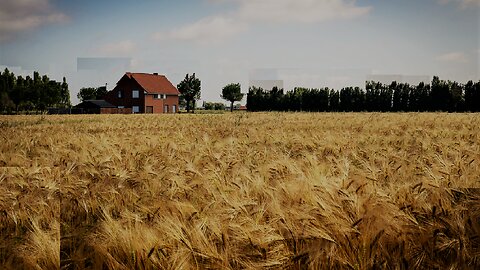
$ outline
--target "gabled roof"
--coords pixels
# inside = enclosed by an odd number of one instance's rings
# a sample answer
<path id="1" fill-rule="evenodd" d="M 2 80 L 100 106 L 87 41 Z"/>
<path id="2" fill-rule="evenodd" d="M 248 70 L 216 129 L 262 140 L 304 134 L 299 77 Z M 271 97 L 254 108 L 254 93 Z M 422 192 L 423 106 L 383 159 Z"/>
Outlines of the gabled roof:
<path id="1" fill-rule="evenodd" d="M 178 95 L 180 94 L 174 85 L 163 75 L 143 73 L 133 73 L 127 72 L 125 75 L 131 79 L 135 80 L 146 92 L 152 94 L 156 93 L 157 94 Z"/>
<path id="2" fill-rule="evenodd" d="M 84 100 L 84 101 L 74 107 L 86 107 L 90 108 L 94 107 L 103 108 L 115 108 L 117 107 L 109 103 L 104 100 Z"/>

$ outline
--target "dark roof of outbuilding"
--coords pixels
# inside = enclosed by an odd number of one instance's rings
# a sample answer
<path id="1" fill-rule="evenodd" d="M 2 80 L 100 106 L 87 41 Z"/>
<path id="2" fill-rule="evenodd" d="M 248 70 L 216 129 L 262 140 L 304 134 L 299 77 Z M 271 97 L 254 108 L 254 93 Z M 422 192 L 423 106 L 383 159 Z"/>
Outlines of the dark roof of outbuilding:
<path id="1" fill-rule="evenodd" d="M 84 100 L 84 101 L 74 107 L 91 107 L 108 108 L 115 108 L 117 107 L 109 103 L 104 100 Z"/>

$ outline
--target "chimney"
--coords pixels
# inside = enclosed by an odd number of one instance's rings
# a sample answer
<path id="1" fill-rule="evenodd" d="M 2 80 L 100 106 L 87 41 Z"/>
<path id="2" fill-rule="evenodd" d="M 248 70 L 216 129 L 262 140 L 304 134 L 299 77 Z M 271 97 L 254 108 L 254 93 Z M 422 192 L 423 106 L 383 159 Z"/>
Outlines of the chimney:
<path id="1" fill-rule="evenodd" d="M 153 72 L 153 75 L 157 75 L 159 74 L 155 72 L 154 74 Z"/>

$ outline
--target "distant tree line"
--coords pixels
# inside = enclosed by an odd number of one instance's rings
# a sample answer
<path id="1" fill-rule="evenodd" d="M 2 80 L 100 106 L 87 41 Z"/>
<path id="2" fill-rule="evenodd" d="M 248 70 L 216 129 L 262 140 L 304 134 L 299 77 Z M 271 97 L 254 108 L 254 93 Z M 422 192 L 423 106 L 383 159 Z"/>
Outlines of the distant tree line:
<path id="1" fill-rule="evenodd" d="M 40 75 L 36 70 L 33 74 L 33 78 L 27 75 L 24 79 L 22 76 L 16 76 L 6 68 L 3 72 L 0 72 L 0 113 L 9 113 L 21 111 L 30 111 L 34 110 L 39 111 L 43 111 L 50 107 L 61 108 L 65 108 L 71 106 L 69 89 L 65 77 L 63 77 L 63 81 L 59 82 L 52 80 L 46 75 Z"/>
<path id="2" fill-rule="evenodd" d="M 407 83 L 398 83 L 394 81 L 388 84 L 372 81 L 367 81 L 364 89 L 357 87 L 345 87 L 338 91 L 327 87 L 319 89 L 302 88 L 298 87 L 284 93 L 283 89 L 274 88 L 270 90 L 266 90 L 256 87 L 250 87 L 247 97 L 247 110 L 252 111 L 295 111 L 330 112 L 341 111 L 350 112 L 367 111 L 390 112 L 430 111 L 461 112 L 480 112 L 480 82 L 468 81 L 465 85 L 454 81 L 444 81 L 435 76 L 430 85 L 422 82 L 417 85 L 411 85 Z"/>
<path id="3" fill-rule="evenodd" d="M 224 104 L 220 102 L 204 102 L 203 105 L 204 109 L 207 110 L 225 110 L 225 104 Z"/>

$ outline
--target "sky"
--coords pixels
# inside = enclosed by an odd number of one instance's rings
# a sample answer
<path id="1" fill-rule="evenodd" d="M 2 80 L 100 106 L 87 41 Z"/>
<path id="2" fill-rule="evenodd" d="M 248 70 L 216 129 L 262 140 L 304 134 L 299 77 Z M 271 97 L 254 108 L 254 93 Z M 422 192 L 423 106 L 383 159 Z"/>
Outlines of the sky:
<path id="1" fill-rule="evenodd" d="M 480 80 L 480 0 L 205 0 L 128 0 L 104 1 L 38 0 L 0 0 L 0 69 L 8 68 L 18 75 L 31 75 L 34 70 L 59 81 L 65 76 L 69 85 L 73 105 L 79 102 L 76 96 L 80 88 L 104 86 L 111 90 L 125 72 L 156 72 L 166 75 L 175 86 L 188 74 L 195 73 L 202 83 L 202 101 L 222 101 L 220 97 L 222 87 L 230 83 L 241 83 L 243 92 L 247 92 L 251 81 L 266 80 L 283 80 L 286 91 L 296 87 L 328 87 L 337 89 L 347 86 L 363 86 L 366 79 L 380 79 L 414 80 L 438 75 L 441 79 L 461 81 Z"/>

